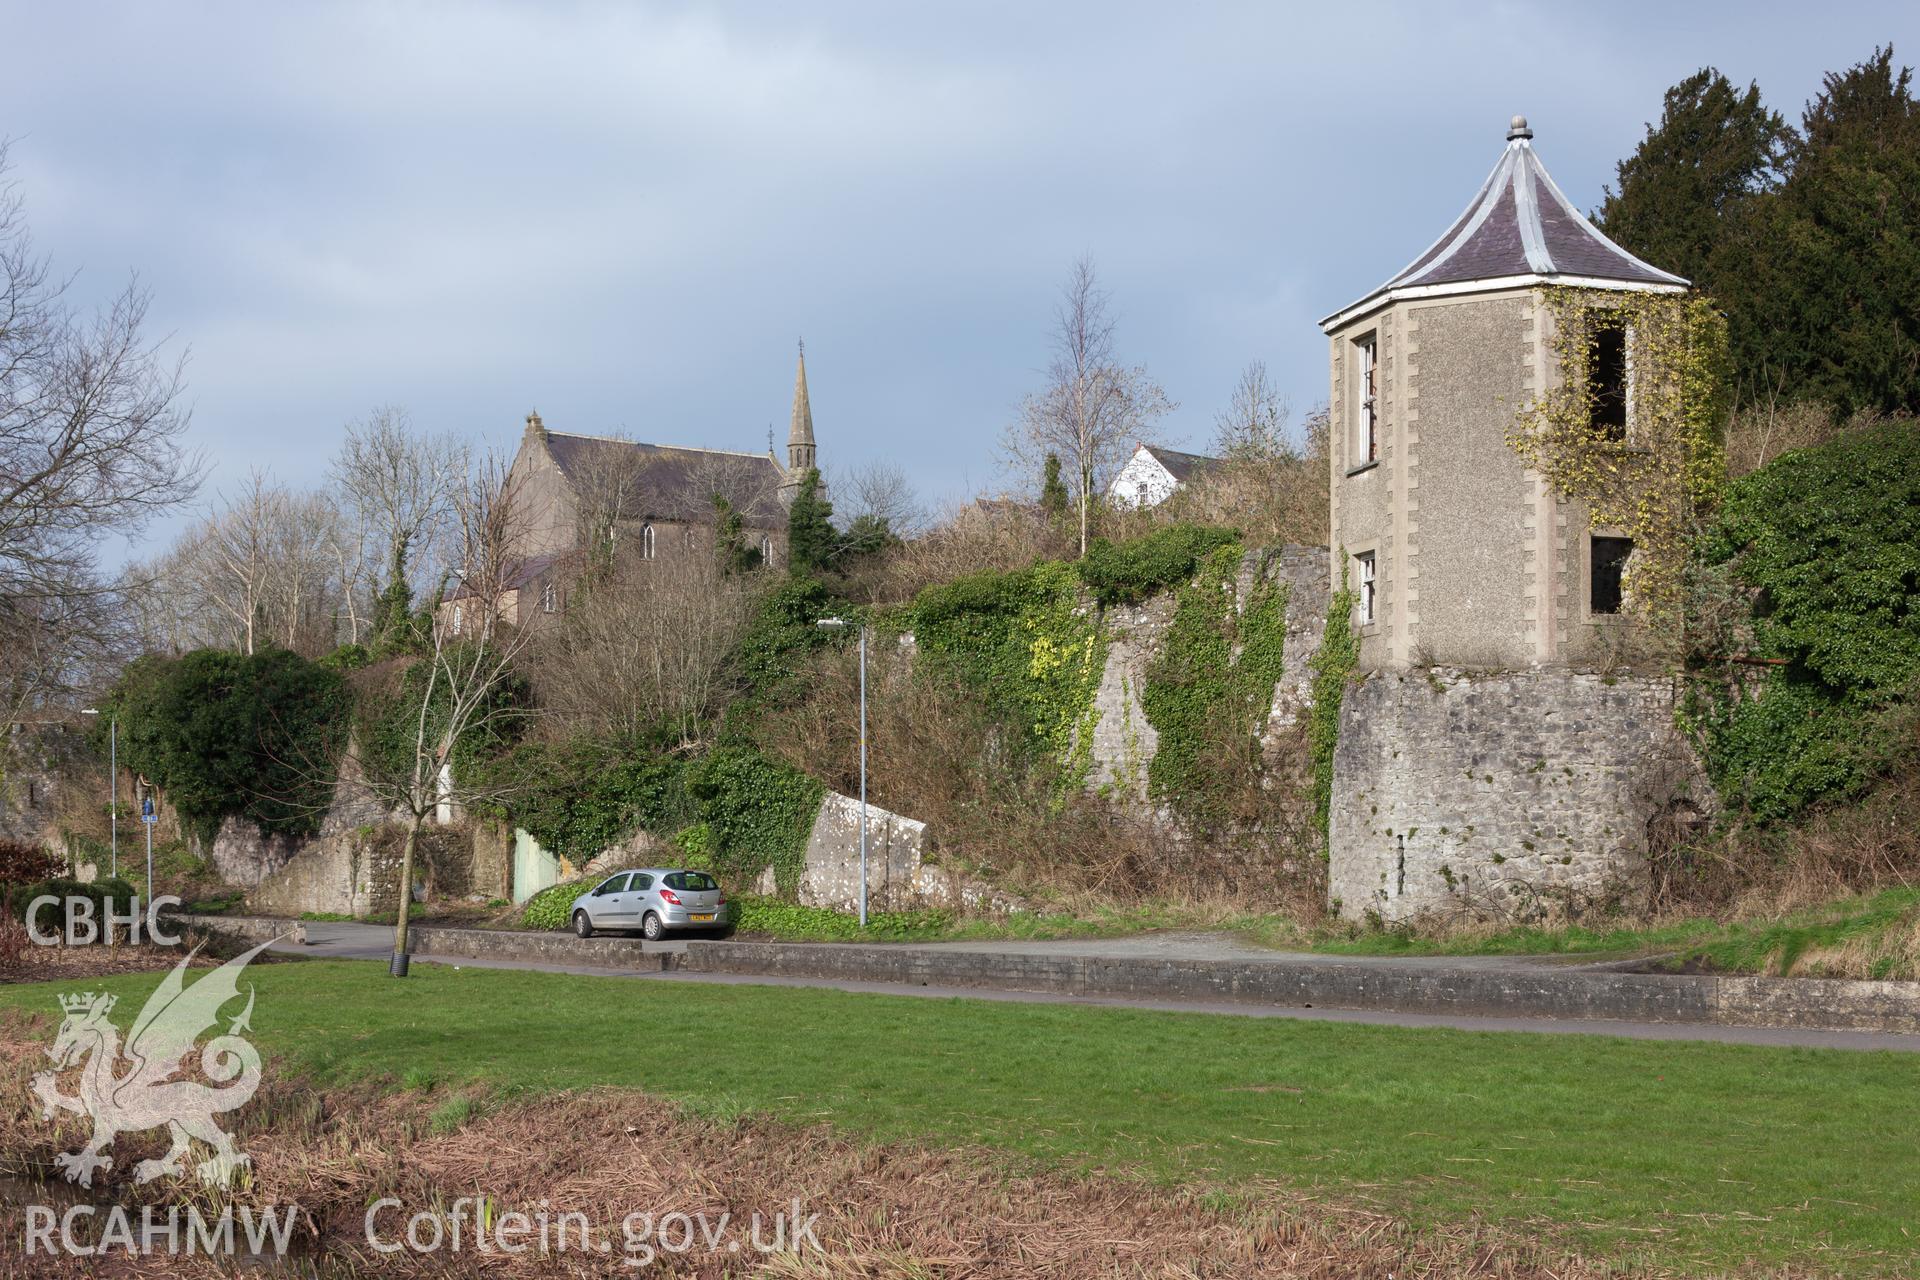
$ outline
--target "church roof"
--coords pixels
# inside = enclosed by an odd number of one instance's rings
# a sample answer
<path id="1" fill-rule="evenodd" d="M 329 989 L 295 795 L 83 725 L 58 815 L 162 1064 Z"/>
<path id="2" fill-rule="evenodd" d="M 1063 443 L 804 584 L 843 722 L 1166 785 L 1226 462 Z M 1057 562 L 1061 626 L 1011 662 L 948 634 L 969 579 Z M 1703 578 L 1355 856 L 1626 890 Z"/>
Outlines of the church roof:
<path id="1" fill-rule="evenodd" d="M 1448 230 L 1400 273 L 1357 302 L 1321 322 L 1329 332 L 1358 315 L 1404 297 L 1431 296 L 1539 283 L 1672 292 L 1686 288 L 1689 282 L 1634 257 L 1595 228 L 1554 183 L 1532 146 L 1533 133 L 1524 117 L 1515 116 L 1508 134 L 1506 148 L 1476 197 Z"/>
<path id="2" fill-rule="evenodd" d="M 546 445 L 565 478 L 577 488 L 591 487 L 623 472 L 634 477 L 621 514 L 626 519 L 701 520 L 711 518 L 713 493 L 725 494 L 748 526 L 784 528 L 787 512 L 779 497 L 779 486 L 786 480 L 785 471 L 770 455 L 634 442 L 615 438 L 545 431 Z"/>

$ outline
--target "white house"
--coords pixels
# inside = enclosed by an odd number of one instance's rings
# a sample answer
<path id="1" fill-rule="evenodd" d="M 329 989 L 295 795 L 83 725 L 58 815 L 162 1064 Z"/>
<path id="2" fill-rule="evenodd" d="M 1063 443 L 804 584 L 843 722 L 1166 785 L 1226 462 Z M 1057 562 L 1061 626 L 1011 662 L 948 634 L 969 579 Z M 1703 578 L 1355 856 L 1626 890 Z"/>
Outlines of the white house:
<path id="1" fill-rule="evenodd" d="M 1156 506 L 1168 498 L 1194 474 L 1217 461 L 1211 457 L 1143 444 L 1138 445 L 1133 455 L 1109 485 L 1108 495 L 1115 503 L 1136 507 Z"/>

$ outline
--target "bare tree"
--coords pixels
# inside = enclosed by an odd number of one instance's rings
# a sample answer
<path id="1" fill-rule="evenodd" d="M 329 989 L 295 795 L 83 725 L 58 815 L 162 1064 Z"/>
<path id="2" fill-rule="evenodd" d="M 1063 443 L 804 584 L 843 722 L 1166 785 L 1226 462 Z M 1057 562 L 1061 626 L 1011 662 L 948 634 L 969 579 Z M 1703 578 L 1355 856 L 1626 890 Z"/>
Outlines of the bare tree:
<path id="1" fill-rule="evenodd" d="M 655 453 L 644 450 L 623 437 L 615 436 L 600 440 L 572 464 L 570 475 L 574 497 L 574 545 L 583 552 L 587 571 L 601 571 L 611 564 L 623 523 L 647 515 L 655 515 L 655 478 L 661 460 Z"/>
<path id="2" fill-rule="evenodd" d="M 1152 519 L 1238 526 L 1248 540 L 1261 545 L 1324 545 L 1328 536 L 1329 520 L 1326 408 L 1317 408 L 1304 419 L 1301 432 L 1304 448 L 1295 445 L 1283 405 L 1256 364 L 1243 374 L 1229 408 L 1219 417 L 1215 446 L 1219 460 L 1196 472 L 1168 501 L 1151 510 Z"/>
<path id="3" fill-rule="evenodd" d="M 358 556 L 348 556 L 337 546 L 334 558 L 343 565 L 355 561 L 368 576 L 369 592 L 384 603 L 380 624 L 391 627 L 410 598 L 418 565 L 433 556 L 453 514 L 454 499 L 466 477 L 470 461 L 466 444 L 450 434 L 426 434 L 415 431 L 405 408 L 381 405 L 364 419 L 347 425 L 346 438 L 332 464 L 331 475 L 365 540 Z M 358 642 L 359 618 L 352 618 L 350 639 Z M 384 581 L 372 581 L 373 574 L 384 574 Z"/>
<path id="4" fill-rule="evenodd" d="M 166 363 L 143 335 L 149 297 L 136 280 L 106 309 L 90 318 L 74 313 L 32 247 L 16 187 L 0 181 L 0 631 L 9 655 L 0 661 L 0 725 L 13 723 L 23 709 L 72 692 L 72 665 L 57 658 L 65 646 L 89 644 L 110 587 L 98 574 L 97 550 L 114 535 L 135 535 L 154 517 L 191 499 L 203 473 L 203 463 L 184 443 L 188 416 L 179 409 L 181 361 Z M 0 142 L 0 180 L 6 173 L 6 147 Z"/>
<path id="5" fill-rule="evenodd" d="M 332 649 L 338 642 L 336 600 L 336 549 L 343 536 L 343 523 L 337 506 L 325 494 L 281 491 L 270 527 L 268 588 L 265 601 L 270 637 L 284 647 L 311 657 Z"/>
<path id="6" fill-rule="evenodd" d="M 263 472 L 253 470 L 237 496 L 203 522 L 193 538 L 190 565 L 194 584 L 228 620 L 235 648 L 244 653 L 254 654 L 268 588 L 270 525 L 276 496 Z"/>
<path id="7" fill-rule="evenodd" d="M 1003 440 L 1009 460 L 1037 477 L 1048 454 L 1056 454 L 1071 477 L 1071 495 L 1078 510 L 1080 551 L 1086 553 L 1092 503 L 1137 442 L 1148 441 L 1155 423 L 1175 406 L 1142 366 L 1124 367 L 1116 357 L 1109 295 L 1099 285 L 1093 260 L 1083 256 L 1072 266 L 1057 309 L 1052 339 L 1054 350 L 1044 389 L 1026 398 Z"/>
<path id="8" fill-rule="evenodd" d="M 138 612 L 156 632 L 200 644 L 218 644 L 249 653 L 272 643 L 312 656 L 337 643 L 336 547 L 343 537 L 339 511 L 325 495 L 291 491 L 255 470 L 238 490 L 183 536 L 169 553 L 144 571 L 152 585 L 132 591 Z"/>
<path id="9" fill-rule="evenodd" d="M 926 513 L 903 470 L 889 461 L 876 460 L 843 472 L 834 471 L 829 487 L 834 495 L 835 515 L 844 530 L 862 522 L 883 527 L 896 536 L 904 538 L 918 534 L 926 523 Z"/>
<path id="10" fill-rule="evenodd" d="M 1299 457 L 1298 451 L 1290 440 L 1287 425 L 1290 409 L 1287 401 L 1273 384 L 1265 363 L 1257 360 L 1248 364 L 1242 372 L 1227 406 L 1216 416 L 1216 432 L 1212 447 L 1215 455 L 1222 458 L 1267 461 Z"/>
<path id="11" fill-rule="evenodd" d="M 351 520 L 344 518 L 336 522 L 326 550 L 331 559 L 334 573 L 337 616 L 335 632 L 344 635 L 346 643 L 360 644 L 363 627 L 369 625 L 372 590 L 372 569 L 368 551 L 370 530 L 358 517 Z"/>
<path id="12" fill-rule="evenodd" d="M 778 492 L 767 483 L 767 471 L 761 456 L 713 451 L 689 451 L 684 459 L 685 475 L 683 490 L 710 519 L 715 497 L 750 523 L 763 526 L 772 518 L 784 523 L 784 509 L 779 504 Z"/>
<path id="13" fill-rule="evenodd" d="M 431 628 L 430 649 L 415 660 L 418 706 L 408 708 L 410 730 L 403 745 L 394 750 L 364 749 L 360 755 L 360 782 L 386 812 L 402 814 L 406 827 L 399 873 L 393 973 L 405 974 L 410 903 L 421 829 L 443 807 L 466 807 L 501 796 L 500 786 L 479 778 L 461 776 L 453 766 L 462 745 L 526 713 L 503 695 L 515 682 L 516 665 L 531 639 L 530 629 L 515 624 L 516 598 L 523 585 L 521 551 L 525 515 L 510 468 L 496 457 L 485 460 L 453 497 L 454 535 L 441 559 L 441 583 L 458 580 L 458 625 L 450 610 Z"/>
<path id="14" fill-rule="evenodd" d="M 730 574 L 717 555 L 697 554 L 656 566 L 623 556 L 574 593 L 559 624 L 542 630 L 533 667 L 535 700 L 563 730 L 633 738 L 665 727 L 690 745 L 721 700 L 732 658 L 751 618 L 754 601 L 765 580 L 758 575 Z"/>

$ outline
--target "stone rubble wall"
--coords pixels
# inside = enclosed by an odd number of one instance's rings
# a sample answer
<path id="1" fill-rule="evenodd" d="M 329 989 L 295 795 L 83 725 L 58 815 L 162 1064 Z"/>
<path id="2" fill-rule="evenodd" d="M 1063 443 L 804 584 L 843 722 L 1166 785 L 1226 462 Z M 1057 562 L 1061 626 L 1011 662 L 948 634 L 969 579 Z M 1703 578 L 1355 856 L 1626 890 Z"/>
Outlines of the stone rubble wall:
<path id="1" fill-rule="evenodd" d="M 1529 921 L 1573 918 L 1600 904 L 1645 900 L 1649 824 L 1666 813 L 1710 810 L 1713 792 L 1690 748 L 1673 725 L 1674 687 L 1667 678 L 1537 670 L 1491 674 L 1438 670 L 1373 674 L 1348 689 L 1342 702 L 1330 819 L 1330 898 L 1344 918 Z"/>
<path id="2" fill-rule="evenodd" d="M 223 882 L 249 890 L 268 881 L 307 851 L 309 846 L 391 821 L 404 821 L 404 813 L 387 811 L 362 783 L 358 759 L 350 749 L 341 762 L 329 806 L 314 837 L 263 834 L 251 821 L 236 817 L 224 818 L 206 855 Z"/>
<path id="3" fill-rule="evenodd" d="M 370 825 L 298 841 L 294 854 L 248 889 L 247 900 L 251 909 L 272 914 L 297 915 L 308 912 L 362 916 L 391 914 L 397 906 L 398 878 L 404 843 L 404 828 L 391 825 Z M 484 821 L 456 827 L 424 826 L 415 866 L 416 894 L 425 883 L 428 862 L 432 861 L 436 895 L 441 897 L 502 898 L 507 896 L 511 857 L 511 832 L 500 824 Z"/>
<path id="4" fill-rule="evenodd" d="M 1313 676 L 1309 664 L 1322 643 L 1332 592 L 1329 552 L 1325 547 L 1286 546 L 1269 563 L 1266 570 L 1288 589 L 1282 657 L 1282 677 L 1276 686 L 1263 743 L 1270 751 L 1283 740 L 1311 706 Z M 1255 555 L 1248 556 L 1238 597 L 1246 600 L 1251 585 L 1250 576 L 1256 563 Z"/>
<path id="5" fill-rule="evenodd" d="M 296 853 L 248 891 L 247 899 L 250 910 L 271 915 L 297 916 L 308 912 L 359 917 L 392 912 L 396 909 L 400 855 L 398 842 L 380 839 L 376 831 L 369 829 L 303 841 Z"/>
<path id="6" fill-rule="evenodd" d="M 1094 700 L 1097 716 L 1091 733 L 1089 787 L 1143 805 L 1147 803 L 1148 768 L 1158 747 L 1158 734 L 1147 719 L 1141 700 L 1147 669 L 1156 656 L 1174 611 L 1174 598 L 1169 592 L 1136 605 L 1111 607 L 1104 616 L 1108 637 L 1106 664 Z"/>
<path id="7" fill-rule="evenodd" d="M 869 909 L 892 911 L 945 908 L 1002 913 L 1023 908 L 1018 899 L 926 862 L 927 827 L 924 823 L 869 804 L 867 875 Z M 859 799 L 828 790 L 822 801 L 810 834 L 795 898 L 803 905 L 857 912 L 860 886 L 860 806 Z M 762 871 L 753 891 L 771 897 L 778 887 L 771 865 Z"/>
<path id="8" fill-rule="evenodd" d="M 1175 595 L 1169 591 L 1139 604 L 1110 607 L 1104 617 L 1108 641 L 1106 666 L 1094 698 L 1097 716 L 1091 733 L 1088 787 L 1143 806 L 1147 804 L 1148 771 L 1158 747 L 1158 734 L 1147 719 L 1142 702 L 1147 672 L 1159 653 L 1175 609 Z M 1307 664 L 1320 647 L 1331 594 L 1329 558 L 1325 547 L 1286 546 L 1276 551 L 1250 550 L 1243 559 L 1236 586 L 1236 599 L 1245 602 L 1258 574 L 1287 588 L 1282 679 L 1277 683 L 1262 743 L 1274 765 L 1291 774 L 1293 762 L 1277 758 L 1293 748 L 1292 730 L 1311 703 L 1312 674 Z"/>

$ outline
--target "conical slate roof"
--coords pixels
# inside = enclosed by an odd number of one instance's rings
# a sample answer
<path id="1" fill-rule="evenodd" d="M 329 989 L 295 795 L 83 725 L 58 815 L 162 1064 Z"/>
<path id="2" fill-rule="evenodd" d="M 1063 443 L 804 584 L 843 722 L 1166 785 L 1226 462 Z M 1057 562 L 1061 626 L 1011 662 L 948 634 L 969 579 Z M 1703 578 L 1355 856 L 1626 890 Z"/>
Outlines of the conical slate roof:
<path id="1" fill-rule="evenodd" d="M 1506 148 L 1473 202 L 1446 232 L 1400 273 L 1356 303 L 1322 322 L 1330 330 L 1361 312 L 1405 296 L 1427 296 L 1530 283 L 1549 283 L 1663 291 L 1684 289 L 1690 282 L 1634 257 L 1595 228 L 1555 184 L 1531 146 L 1533 134 L 1524 117 L 1513 117 Z"/>

